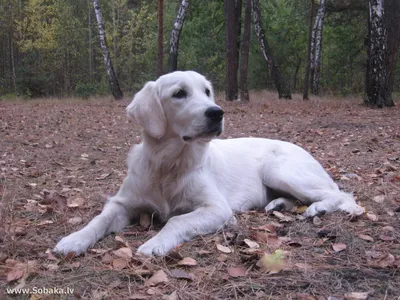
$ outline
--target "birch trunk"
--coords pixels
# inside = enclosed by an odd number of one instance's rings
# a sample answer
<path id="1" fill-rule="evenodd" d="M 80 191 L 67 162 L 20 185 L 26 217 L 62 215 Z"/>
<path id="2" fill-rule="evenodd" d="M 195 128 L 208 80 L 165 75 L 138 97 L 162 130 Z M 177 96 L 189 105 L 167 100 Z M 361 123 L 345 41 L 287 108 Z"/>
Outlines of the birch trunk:
<path id="1" fill-rule="evenodd" d="M 312 84 L 311 90 L 313 94 L 318 95 L 320 94 L 320 80 L 321 62 L 322 44 L 323 30 L 325 15 L 325 0 L 321 0 L 319 9 L 317 15 L 316 20 L 317 26 L 315 40 L 315 52 L 314 59 L 313 70 L 311 74 Z"/>
<path id="2" fill-rule="evenodd" d="M 387 32 L 384 21 L 384 0 L 369 0 L 369 22 L 370 20 L 368 59 L 366 86 L 366 96 L 365 103 L 374 106 L 381 108 L 385 106 L 393 106 L 394 104 L 386 84 L 387 82 L 387 70 L 385 62 L 386 61 L 387 41 Z"/>
<path id="3" fill-rule="evenodd" d="M 310 14 L 309 23 L 309 35 L 308 52 L 306 65 L 304 82 L 303 99 L 304 100 L 309 100 L 308 94 L 309 88 L 309 82 L 311 63 L 311 44 L 312 36 L 313 22 L 314 4 L 314 0 L 311 0 Z"/>
<path id="4" fill-rule="evenodd" d="M 318 13 L 315 19 L 314 24 L 312 31 L 310 45 L 310 64 L 311 80 L 311 82 L 314 75 L 315 65 L 315 43 L 318 27 L 319 20 L 318 18 L 319 16 Z M 311 84 L 312 86 L 312 81 Z"/>
<path id="5" fill-rule="evenodd" d="M 111 91 L 113 95 L 116 100 L 122 99 L 123 95 L 121 90 L 116 76 L 114 70 L 111 60 L 110 53 L 106 42 L 104 25 L 103 23 L 101 9 L 100 4 L 100 0 L 93 0 L 94 9 L 97 21 L 98 26 L 100 43 L 103 53 L 106 71 Z"/>
<path id="6" fill-rule="evenodd" d="M 248 66 L 250 46 L 251 28 L 251 0 L 246 0 L 245 4 L 245 8 L 244 25 L 242 43 L 240 59 L 240 64 L 239 75 L 240 73 L 239 81 L 240 101 L 249 101 L 248 80 Z"/>
<path id="7" fill-rule="evenodd" d="M 164 7 L 163 0 L 158 0 L 158 11 L 157 16 L 158 14 L 157 20 L 158 18 L 158 29 L 157 50 L 157 54 L 156 73 L 157 77 L 161 76 L 163 73 L 163 58 L 164 54 L 163 49 L 163 13 Z"/>
<path id="8" fill-rule="evenodd" d="M 180 34 L 182 29 L 186 13 L 189 5 L 189 1 L 187 0 L 182 0 L 178 12 L 173 28 L 171 32 L 170 41 L 170 51 L 168 64 L 168 68 L 170 72 L 176 71 L 178 68 L 178 55 Z"/>
<path id="9" fill-rule="evenodd" d="M 254 23 L 255 28 L 255 32 L 261 46 L 261 50 L 271 73 L 271 76 L 277 89 L 280 98 L 291 99 L 291 94 L 289 89 L 284 83 L 281 76 L 279 68 L 274 59 L 268 46 L 261 20 L 261 15 L 259 5 L 259 0 L 252 0 L 252 7 Z"/>

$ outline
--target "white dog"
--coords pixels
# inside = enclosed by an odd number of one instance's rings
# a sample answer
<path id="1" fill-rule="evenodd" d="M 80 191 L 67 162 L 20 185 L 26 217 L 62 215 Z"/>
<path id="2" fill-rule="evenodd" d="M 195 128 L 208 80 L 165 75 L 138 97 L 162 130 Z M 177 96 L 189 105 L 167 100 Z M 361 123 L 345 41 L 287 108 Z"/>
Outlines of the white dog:
<path id="1" fill-rule="evenodd" d="M 84 252 L 97 241 L 109 233 L 120 231 L 142 212 L 154 212 L 167 223 L 159 233 L 138 248 L 137 252 L 149 255 L 165 255 L 179 244 L 196 236 L 215 232 L 225 224 L 234 220 L 233 213 L 245 211 L 255 208 L 263 208 L 267 211 L 282 209 L 289 210 L 294 207 L 296 201 L 309 206 L 305 213 L 306 217 L 340 210 L 352 215 L 361 215 L 363 211 L 350 194 L 342 192 L 322 167 L 308 152 L 293 144 L 281 141 L 257 138 L 243 138 L 223 140 L 214 139 L 223 132 L 223 111 L 214 101 L 213 87 L 202 75 L 192 71 L 172 73 L 162 76 L 156 82 L 148 82 L 141 91 L 137 93 L 127 109 L 128 116 L 132 118 L 143 127 L 143 142 L 133 147 L 128 158 L 128 173 L 118 193 L 109 200 L 101 213 L 82 229 L 62 239 L 54 248 L 55 252 L 66 254 L 72 252 L 79 254 Z"/>

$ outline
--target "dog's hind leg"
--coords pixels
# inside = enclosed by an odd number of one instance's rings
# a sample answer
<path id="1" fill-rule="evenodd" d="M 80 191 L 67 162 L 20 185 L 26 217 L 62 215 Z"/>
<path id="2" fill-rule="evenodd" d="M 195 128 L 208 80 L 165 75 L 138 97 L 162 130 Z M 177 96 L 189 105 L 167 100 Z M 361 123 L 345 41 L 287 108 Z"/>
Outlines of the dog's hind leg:
<path id="1" fill-rule="evenodd" d="M 340 191 L 337 185 L 318 162 L 311 156 L 303 155 L 301 160 L 287 156 L 267 161 L 264 166 L 263 173 L 263 181 L 265 185 L 275 190 L 284 192 L 292 196 L 297 199 L 302 203 L 309 206 L 305 213 L 306 216 L 313 216 L 333 212 L 337 210 L 343 211 L 351 215 L 359 215 L 363 213 L 363 209 L 357 205 L 351 194 Z"/>
<path id="2" fill-rule="evenodd" d="M 295 200 L 286 198 L 284 197 L 279 197 L 279 198 L 272 200 L 265 208 L 266 211 L 268 212 L 275 211 L 279 211 L 283 210 L 288 211 L 292 210 L 296 205 L 295 202 Z"/>

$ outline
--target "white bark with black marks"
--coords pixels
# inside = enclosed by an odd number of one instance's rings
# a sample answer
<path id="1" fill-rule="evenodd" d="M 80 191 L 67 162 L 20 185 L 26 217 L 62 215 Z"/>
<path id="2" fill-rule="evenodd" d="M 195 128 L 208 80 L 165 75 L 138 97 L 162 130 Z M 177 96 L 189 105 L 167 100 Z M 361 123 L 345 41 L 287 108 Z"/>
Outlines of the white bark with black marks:
<path id="1" fill-rule="evenodd" d="M 316 20 L 315 43 L 315 53 L 312 52 L 312 76 L 311 78 L 312 80 L 311 90 L 313 94 L 318 95 L 320 94 L 320 78 L 321 64 L 322 44 L 323 30 L 325 15 L 326 8 L 325 7 L 325 0 L 320 0 L 320 6 L 317 13 Z"/>
<path id="2" fill-rule="evenodd" d="M 369 39 L 368 60 L 366 86 L 367 95 L 366 96 L 366 103 L 372 105 L 379 107 L 389 106 L 393 106 L 393 102 L 386 86 L 387 77 L 387 72 L 385 63 L 387 48 L 387 31 L 385 27 L 384 16 L 385 18 L 384 5 L 384 0 L 369 0 L 369 20 L 370 24 L 369 29 Z"/>
<path id="3" fill-rule="evenodd" d="M 263 26 L 262 28 L 261 14 L 258 0 L 252 0 L 252 7 L 254 24 L 255 32 L 261 46 L 261 50 L 264 57 L 267 63 L 271 73 L 271 76 L 278 91 L 279 98 L 291 99 L 291 94 L 289 89 L 284 83 L 281 76 L 279 68 L 274 59 L 269 48 L 266 37 L 265 36 Z"/>
<path id="4" fill-rule="evenodd" d="M 187 0 L 182 0 L 178 12 L 173 28 L 171 32 L 170 41 L 170 51 L 169 55 L 168 68 L 170 72 L 176 71 L 178 67 L 178 58 L 179 40 L 185 17 L 187 11 L 189 6 L 189 1 Z"/>
<path id="5" fill-rule="evenodd" d="M 107 75 L 111 91 L 113 95 L 116 100 L 122 99 L 123 94 L 119 86 L 118 80 L 117 80 L 111 60 L 110 53 L 106 42 L 104 25 L 102 17 L 101 9 L 99 0 L 93 0 L 94 9 L 98 26 L 100 43 L 103 54 L 105 65 Z"/>

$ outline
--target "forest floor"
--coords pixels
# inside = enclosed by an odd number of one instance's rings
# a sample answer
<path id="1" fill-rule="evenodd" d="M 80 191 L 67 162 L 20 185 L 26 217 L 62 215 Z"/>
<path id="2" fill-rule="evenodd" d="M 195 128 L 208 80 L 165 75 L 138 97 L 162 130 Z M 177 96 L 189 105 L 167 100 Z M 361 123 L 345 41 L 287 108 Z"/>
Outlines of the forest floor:
<path id="1" fill-rule="evenodd" d="M 370 109 L 360 105 L 361 99 L 313 99 L 307 102 L 296 99 L 289 101 L 277 100 L 275 95 L 267 92 L 254 93 L 251 104 L 219 102 L 226 111 L 224 138 L 251 136 L 286 140 L 302 146 L 315 156 L 343 189 L 353 192 L 359 204 L 365 208 L 365 214 L 355 219 L 336 213 L 312 219 L 301 218 L 301 207 L 296 212 L 268 215 L 262 210 L 237 215 L 238 224 L 212 235 L 199 237 L 178 247 L 169 258 L 145 259 L 134 254 L 138 246 L 158 232 L 162 225 L 154 224 L 131 225 L 120 233 L 111 235 L 98 242 L 84 256 L 57 258 L 49 252 L 60 238 L 79 229 L 101 211 L 108 195 L 116 193 L 126 173 L 125 160 L 130 147 L 140 141 L 140 128 L 126 119 L 125 108 L 129 101 L 57 99 L 0 102 L 0 299 L 262 299 L 400 299 L 400 106 L 389 109 Z M 6 289 L 15 287 L 48 294 L 12 295 Z M 62 290 L 73 293 L 54 295 Z M 273 268 L 268 266 L 272 256 Z"/>

